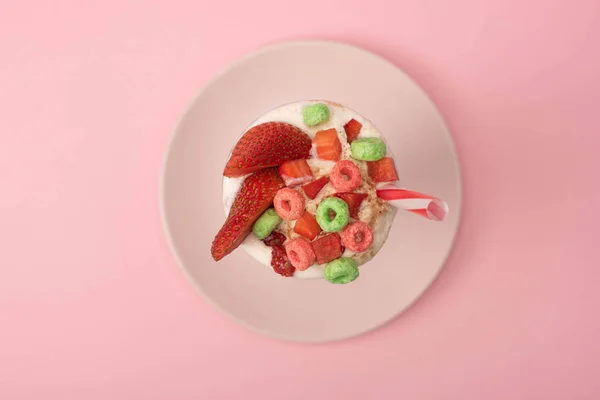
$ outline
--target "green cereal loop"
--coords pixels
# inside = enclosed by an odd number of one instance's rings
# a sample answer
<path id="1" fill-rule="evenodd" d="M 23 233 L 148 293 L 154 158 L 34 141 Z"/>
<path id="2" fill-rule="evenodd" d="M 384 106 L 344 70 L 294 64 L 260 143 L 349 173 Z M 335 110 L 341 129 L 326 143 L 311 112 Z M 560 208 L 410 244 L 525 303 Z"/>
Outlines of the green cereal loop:
<path id="1" fill-rule="evenodd" d="M 359 270 L 357 262 L 354 259 L 346 257 L 341 257 L 326 264 L 324 271 L 324 276 L 327 281 L 334 284 L 346 284 L 355 280 L 359 275 Z"/>
<path id="2" fill-rule="evenodd" d="M 316 212 L 316 219 L 320 227 L 327 232 L 336 232 L 342 230 L 349 220 L 349 209 L 347 203 L 341 199 L 336 197 L 330 197 L 323 200 L 319 205 Z M 331 210 L 335 213 L 335 217 L 332 220 L 330 214 Z"/>
<path id="3" fill-rule="evenodd" d="M 376 161 L 382 159 L 386 154 L 386 147 L 385 143 L 381 139 L 374 137 L 363 138 L 355 139 L 351 144 L 351 153 L 353 158 L 358 160 L 369 161 Z"/>
<path id="4" fill-rule="evenodd" d="M 308 126 L 314 126 L 324 122 L 328 121 L 330 116 L 329 110 L 326 104 L 322 103 L 315 103 L 317 104 L 310 105 L 303 108 L 303 117 L 304 123 Z"/>
<path id="5" fill-rule="evenodd" d="M 263 240 L 282 222 L 282 218 L 277 214 L 274 208 L 269 208 L 257 219 L 252 228 L 254 233 L 258 239 Z"/>

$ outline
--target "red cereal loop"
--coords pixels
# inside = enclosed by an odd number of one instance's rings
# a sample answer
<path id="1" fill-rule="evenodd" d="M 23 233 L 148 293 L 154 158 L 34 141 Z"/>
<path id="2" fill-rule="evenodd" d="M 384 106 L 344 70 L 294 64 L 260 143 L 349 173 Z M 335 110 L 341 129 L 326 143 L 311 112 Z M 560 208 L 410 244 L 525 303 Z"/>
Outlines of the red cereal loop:
<path id="1" fill-rule="evenodd" d="M 288 220 L 294 220 L 300 218 L 304 212 L 305 204 L 305 200 L 304 196 L 294 189 L 288 188 L 283 188 L 277 192 L 274 198 L 274 207 L 278 215 L 282 218 Z"/>
<path id="2" fill-rule="evenodd" d="M 341 160 L 335 164 L 331 171 L 330 177 L 330 181 L 334 187 L 339 192 L 349 192 L 359 187 L 362 181 L 361 173 L 357 165 L 349 160 Z"/>
<path id="3" fill-rule="evenodd" d="M 365 222 L 358 221 L 348 225 L 342 232 L 342 241 L 345 247 L 351 251 L 356 252 L 364 252 L 370 247 L 373 241 L 373 234 L 371 229 Z"/>
<path id="4" fill-rule="evenodd" d="M 305 270 L 314 264 L 316 257 L 313 249 L 310 243 L 306 240 L 302 238 L 296 238 L 289 241 L 285 244 L 285 249 L 289 260 L 293 266 L 297 269 L 301 271 Z"/>

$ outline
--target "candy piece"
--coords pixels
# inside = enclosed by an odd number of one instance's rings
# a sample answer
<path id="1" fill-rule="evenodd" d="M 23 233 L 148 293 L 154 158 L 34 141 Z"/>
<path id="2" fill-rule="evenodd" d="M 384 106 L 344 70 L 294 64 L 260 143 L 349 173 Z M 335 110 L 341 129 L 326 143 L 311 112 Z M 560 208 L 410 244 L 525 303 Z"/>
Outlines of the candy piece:
<path id="1" fill-rule="evenodd" d="M 274 208 L 269 208 L 257 219 L 253 226 L 253 231 L 257 238 L 261 240 L 265 239 L 279 224 L 282 220 L 276 212 Z"/>
<path id="2" fill-rule="evenodd" d="M 358 215 L 361 203 L 369 196 L 365 193 L 336 193 L 334 196 L 338 197 L 345 201 L 348 205 L 350 217 L 358 220 Z"/>
<path id="3" fill-rule="evenodd" d="M 274 231 L 262 241 L 268 246 L 272 247 L 278 245 L 282 245 L 286 240 L 286 236 L 282 234 L 283 233 L 276 231 Z"/>
<path id="4" fill-rule="evenodd" d="M 285 162 L 279 168 L 279 173 L 281 177 L 285 183 L 287 187 L 300 185 L 312 181 L 314 178 L 314 176 L 311 169 L 306 160 L 302 159 Z"/>
<path id="5" fill-rule="evenodd" d="M 347 139 L 348 143 L 352 143 L 358 136 L 361 130 L 362 126 L 359 122 L 352 118 L 349 122 L 344 125 L 345 133 L 346 131 Z"/>
<path id="6" fill-rule="evenodd" d="M 337 191 L 344 192 L 351 191 L 359 187 L 362 181 L 362 177 L 358 166 L 349 160 L 341 160 L 335 164 L 331 171 L 330 178 L 331 183 Z"/>
<path id="7" fill-rule="evenodd" d="M 290 262 L 285 250 L 284 246 L 280 245 L 276 245 L 272 247 L 272 254 L 271 265 L 274 271 L 279 274 L 285 277 L 292 277 L 295 271 L 295 267 Z"/>
<path id="8" fill-rule="evenodd" d="M 326 104 L 322 103 L 315 103 L 317 104 L 310 105 L 303 108 L 303 117 L 304 123 L 308 126 L 314 126 L 329 120 L 329 110 Z"/>
<path id="9" fill-rule="evenodd" d="M 214 238 L 211 248 L 211 254 L 215 261 L 218 261 L 238 247 L 251 231 L 254 223 L 271 204 L 278 190 L 285 186 L 278 174 L 276 168 L 270 168 L 259 171 L 248 177 L 243 181 L 231 207 L 229 214 L 223 226 Z"/>
<path id="10" fill-rule="evenodd" d="M 329 177 L 324 176 L 302 186 L 302 189 L 308 198 L 315 199 L 323 187 L 329 182 Z"/>
<path id="11" fill-rule="evenodd" d="M 351 153 L 353 158 L 359 160 L 370 161 L 374 161 L 378 160 L 382 158 L 386 155 L 386 147 L 385 143 L 381 139 L 373 137 L 369 137 L 365 138 L 360 138 L 353 141 L 351 145 Z"/>
<path id="12" fill-rule="evenodd" d="M 358 221 L 348 225 L 342 232 L 342 241 L 345 247 L 351 251 L 356 252 L 364 252 L 370 247 L 373 241 L 373 234 L 371 229 L 365 222 Z"/>
<path id="13" fill-rule="evenodd" d="M 337 161 L 340 157 L 342 149 L 341 143 L 338 136 L 336 128 L 330 128 L 332 129 L 323 130 L 316 133 L 312 141 L 315 146 L 318 158 L 325 160 Z"/>
<path id="14" fill-rule="evenodd" d="M 305 198 L 297 191 L 290 188 L 283 188 L 278 191 L 273 200 L 275 209 L 281 218 L 288 220 L 294 220 L 299 218 L 303 214 L 305 206 Z"/>
<path id="15" fill-rule="evenodd" d="M 249 129 L 239 140 L 233 148 L 230 158 L 225 167 L 223 175 L 229 177 L 238 177 L 269 167 L 278 166 L 287 161 L 298 159 L 305 159 L 309 157 L 312 144 L 309 136 L 301 130 L 293 125 L 281 122 L 266 122 Z"/>
<path id="16" fill-rule="evenodd" d="M 307 211 L 305 211 L 303 215 L 298 219 L 296 221 L 293 230 L 297 233 L 306 238 L 310 240 L 314 240 L 314 239 L 322 230 L 315 218 L 312 214 Z"/>
<path id="17" fill-rule="evenodd" d="M 351 258 L 343 257 L 330 262 L 325 266 L 324 273 L 325 279 L 331 283 L 338 284 L 346 284 L 355 280 L 359 275 L 359 271 L 357 262 Z"/>
<path id="18" fill-rule="evenodd" d="M 389 157 L 385 157 L 379 160 L 371 162 L 367 162 L 368 173 L 371 178 L 376 182 L 390 182 L 398 180 L 398 176 L 395 167 L 393 159 Z"/>
<path id="19" fill-rule="evenodd" d="M 316 256 L 317 264 L 324 264 L 337 258 L 342 255 L 342 247 L 340 235 L 337 233 L 333 233 L 321 237 L 311 243 Z"/>
<path id="20" fill-rule="evenodd" d="M 348 206 L 342 199 L 335 197 L 328 197 L 319 204 L 316 214 L 316 220 L 322 229 L 327 232 L 335 232 L 339 231 L 348 223 L 349 217 L 349 211 Z"/>
<path id="21" fill-rule="evenodd" d="M 293 266 L 297 269 L 301 271 L 305 270 L 314 264 L 315 260 L 315 254 L 313 248 L 309 242 L 302 238 L 296 238 L 289 241 L 285 244 L 285 248 L 288 258 Z"/>

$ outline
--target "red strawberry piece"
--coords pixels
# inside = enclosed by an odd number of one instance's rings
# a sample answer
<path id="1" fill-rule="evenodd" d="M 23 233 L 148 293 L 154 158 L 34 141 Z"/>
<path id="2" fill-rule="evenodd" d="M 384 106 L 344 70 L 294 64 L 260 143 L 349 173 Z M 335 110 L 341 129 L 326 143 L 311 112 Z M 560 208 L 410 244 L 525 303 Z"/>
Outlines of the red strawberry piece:
<path id="1" fill-rule="evenodd" d="M 272 247 L 276 245 L 281 245 L 285 242 L 286 238 L 286 236 L 280 232 L 276 231 L 274 231 L 262 241 L 268 246 Z"/>
<path id="2" fill-rule="evenodd" d="M 308 198 L 315 199 L 323 187 L 329 182 L 329 177 L 324 176 L 302 186 L 302 189 Z"/>
<path id="3" fill-rule="evenodd" d="M 228 216 L 223 226 L 214 239 L 211 248 L 211 254 L 216 261 L 220 260 L 236 248 L 237 248 L 250 232 L 254 223 L 258 218 L 271 204 L 278 190 L 285 185 L 278 175 L 276 167 L 262 170 L 246 178 L 243 182 L 235 198 Z"/>
<path id="4" fill-rule="evenodd" d="M 295 267 L 290 262 L 285 249 L 283 245 L 274 245 L 272 248 L 272 254 L 271 265 L 274 271 L 279 274 L 285 277 L 292 277 L 295 271 Z"/>
<path id="5" fill-rule="evenodd" d="M 249 129 L 239 140 L 233 149 L 230 158 L 225 167 L 223 175 L 230 177 L 239 177 L 267 167 L 279 166 L 285 162 L 297 159 L 305 159 L 309 157 L 311 148 L 311 141 L 308 135 L 293 125 L 281 122 L 266 122 Z"/>
<path id="6" fill-rule="evenodd" d="M 325 160 L 337 161 L 340 157 L 342 148 L 337 132 L 336 128 L 330 128 L 332 129 L 323 130 L 316 133 L 312 141 L 316 148 L 318 158 Z"/>
<path id="7" fill-rule="evenodd" d="M 314 178 L 313 172 L 305 159 L 300 159 L 283 163 L 279 168 L 279 173 L 281 177 L 284 181 L 287 186 L 295 186 L 303 184 L 312 181 Z"/>
<path id="8" fill-rule="evenodd" d="M 315 218 L 312 214 L 307 211 L 305 211 L 303 215 L 296 221 L 293 230 L 297 233 L 309 240 L 313 240 L 322 230 Z"/>
<path id="9" fill-rule="evenodd" d="M 351 218 L 358 219 L 359 208 L 360 208 L 361 203 L 369 196 L 365 193 L 353 193 L 347 192 L 349 193 L 336 193 L 335 196 L 345 201 L 348 205 L 350 216 Z"/>
<path id="10" fill-rule="evenodd" d="M 376 182 L 389 182 L 398 180 L 398 176 L 394 164 L 394 160 L 389 157 L 385 157 L 379 160 L 371 162 L 367 162 L 368 172 L 369 176 Z"/>
<path id="11" fill-rule="evenodd" d="M 357 138 L 361 130 L 362 126 L 363 125 L 354 119 L 352 119 L 344 125 L 344 129 L 346 133 L 348 143 L 352 143 L 353 140 Z"/>
<path id="12" fill-rule="evenodd" d="M 338 233 L 333 233 L 321 237 L 311 243 L 316 256 L 317 264 L 324 264 L 328 262 L 338 258 L 342 255 L 342 251 L 341 238 Z"/>

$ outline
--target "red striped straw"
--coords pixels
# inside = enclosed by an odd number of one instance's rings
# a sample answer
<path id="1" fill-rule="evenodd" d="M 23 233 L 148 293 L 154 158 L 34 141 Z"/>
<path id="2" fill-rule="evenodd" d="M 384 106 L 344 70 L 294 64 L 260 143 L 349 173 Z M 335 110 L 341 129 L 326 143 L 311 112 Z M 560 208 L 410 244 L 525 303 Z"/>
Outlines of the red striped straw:
<path id="1" fill-rule="evenodd" d="M 403 188 L 397 187 L 389 182 L 377 187 L 377 196 L 389 202 L 393 205 L 397 207 L 417 214 L 434 221 L 443 221 L 447 215 L 449 210 L 448 206 L 446 202 L 435 197 Z"/>

